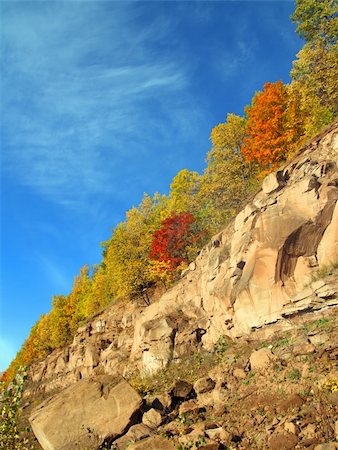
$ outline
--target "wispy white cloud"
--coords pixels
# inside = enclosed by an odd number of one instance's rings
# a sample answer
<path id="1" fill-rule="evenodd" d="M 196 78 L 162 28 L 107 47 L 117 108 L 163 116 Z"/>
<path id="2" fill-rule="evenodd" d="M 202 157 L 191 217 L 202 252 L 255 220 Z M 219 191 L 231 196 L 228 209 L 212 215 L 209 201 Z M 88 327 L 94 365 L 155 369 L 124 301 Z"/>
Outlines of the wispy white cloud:
<path id="1" fill-rule="evenodd" d="M 165 35 L 170 29 L 170 22 L 167 17 L 142 27 L 137 24 L 139 10 L 109 3 L 108 10 L 88 4 L 42 4 L 31 3 L 29 8 L 8 7 L 2 41 L 3 53 L 2 59 L 4 92 L 1 108 L 4 114 L 4 168 L 21 183 L 27 185 L 60 204 L 82 208 L 90 195 L 104 194 L 114 174 L 119 174 L 121 170 L 135 154 L 147 153 L 147 140 L 153 136 L 161 140 L 170 126 L 184 133 L 187 127 L 180 129 L 182 120 L 190 105 L 185 89 L 189 81 L 186 68 L 179 59 L 167 54 L 163 58 L 152 49 L 151 41 Z M 144 130 L 153 127 L 147 137 Z M 117 189 L 116 195 L 120 195 L 123 189 Z M 163 116 L 158 120 L 158 110 Z"/>
<path id="2" fill-rule="evenodd" d="M 257 41 L 249 26 L 248 18 L 242 18 L 241 22 L 239 22 L 236 30 L 236 34 L 233 35 L 233 42 L 229 45 L 218 45 L 213 51 L 212 59 L 214 70 L 219 73 L 222 79 L 226 80 L 232 77 L 238 77 L 238 74 L 252 64 L 255 59 L 255 51 L 257 47 Z"/>

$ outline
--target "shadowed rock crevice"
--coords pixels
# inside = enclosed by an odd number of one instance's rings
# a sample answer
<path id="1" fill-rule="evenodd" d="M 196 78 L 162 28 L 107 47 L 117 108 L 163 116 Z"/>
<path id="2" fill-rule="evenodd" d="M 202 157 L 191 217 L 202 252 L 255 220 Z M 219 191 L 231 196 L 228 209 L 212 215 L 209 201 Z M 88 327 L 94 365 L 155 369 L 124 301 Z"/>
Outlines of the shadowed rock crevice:
<path id="1" fill-rule="evenodd" d="M 331 222 L 338 195 L 337 189 L 329 192 L 329 193 L 327 202 L 323 209 L 319 212 L 314 221 L 309 220 L 309 221 L 302 225 L 289 235 L 280 251 L 279 249 L 277 260 L 275 278 L 275 282 L 277 283 L 281 281 L 283 283 L 293 276 L 297 262 L 297 259 L 301 256 L 315 256 L 317 251 L 318 246 L 326 229 Z"/>

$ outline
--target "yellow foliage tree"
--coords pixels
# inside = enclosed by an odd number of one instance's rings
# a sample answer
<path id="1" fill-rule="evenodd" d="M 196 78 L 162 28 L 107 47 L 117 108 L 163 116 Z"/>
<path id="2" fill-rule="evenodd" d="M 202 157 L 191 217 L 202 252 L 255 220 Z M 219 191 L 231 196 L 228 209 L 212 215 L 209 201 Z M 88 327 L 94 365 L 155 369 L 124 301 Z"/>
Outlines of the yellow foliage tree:
<path id="1" fill-rule="evenodd" d="M 143 295 L 147 302 L 147 290 L 153 282 L 152 278 L 149 272 L 149 255 L 153 232 L 160 227 L 162 214 L 166 207 L 167 203 L 167 198 L 156 193 L 153 198 L 145 194 L 141 203 L 138 208 L 135 207 L 126 213 L 126 221 L 121 223 L 116 227 L 110 240 L 105 243 L 105 252 L 104 263 L 112 290 L 111 297 L 128 297 L 138 295 Z"/>
<path id="2" fill-rule="evenodd" d="M 253 176 L 255 172 L 254 165 L 246 161 L 240 150 L 245 135 L 246 123 L 245 118 L 232 114 L 228 114 L 225 122 L 214 127 L 211 133 L 211 139 L 213 146 L 207 156 L 207 167 L 202 178 L 199 200 L 204 211 L 205 221 L 208 226 L 210 234 L 219 231 L 236 212 L 250 191 L 254 189 L 256 183 Z"/>

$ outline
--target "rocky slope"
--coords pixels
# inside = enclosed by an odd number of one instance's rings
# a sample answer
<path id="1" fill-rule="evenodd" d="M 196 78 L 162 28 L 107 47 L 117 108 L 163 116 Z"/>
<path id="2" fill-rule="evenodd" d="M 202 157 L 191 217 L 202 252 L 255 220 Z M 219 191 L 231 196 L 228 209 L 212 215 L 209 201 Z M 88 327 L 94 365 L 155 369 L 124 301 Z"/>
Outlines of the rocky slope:
<path id="1" fill-rule="evenodd" d="M 104 375 L 129 378 L 139 370 L 146 377 L 166 368 L 170 362 L 181 362 L 184 358 L 213 350 L 221 335 L 237 340 L 260 332 L 262 338 L 270 332 L 290 329 L 293 320 L 301 315 L 317 313 L 322 315 L 338 306 L 338 285 L 336 276 L 322 276 L 335 269 L 338 258 L 338 127 L 335 123 L 331 128 L 311 141 L 283 168 L 265 179 L 261 189 L 229 226 L 212 240 L 183 274 L 181 281 L 150 306 L 142 308 L 136 305 L 113 305 L 78 330 L 71 346 L 53 353 L 30 369 L 31 381 L 25 396 L 48 395 L 82 380 Z"/>
<path id="2" fill-rule="evenodd" d="M 246 449 L 291 449 L 328 450 L 338 448 L 338 377 L 337 370 L 338 348 L 338 325 L 337 308 L 329 308 L 319 313 L 315 312 L 290 318 L 288 331 L 276 331 L 271 328 L 269 338 L 266 331 L 258 330 L 247 337 L 234 340 L 223 338 L 218 340 L 212 352 L 200 352 L 182 359 L 180 364 L 172 364 L 165 370 L 151 377 L 136 377 L 130 380 L 133 388 L 125 381 L 106 375 L 90 377 L 71 386 L 37 406 L 28 405 L 26 414 L 35 406 L 29 420 L 44 449 L 73 450 L 102 448 L 116 450 L 179 450 L 198 449 L 203 450 Z M 325 281 L 337 280 L 337 274 L 325 275 Z"/>

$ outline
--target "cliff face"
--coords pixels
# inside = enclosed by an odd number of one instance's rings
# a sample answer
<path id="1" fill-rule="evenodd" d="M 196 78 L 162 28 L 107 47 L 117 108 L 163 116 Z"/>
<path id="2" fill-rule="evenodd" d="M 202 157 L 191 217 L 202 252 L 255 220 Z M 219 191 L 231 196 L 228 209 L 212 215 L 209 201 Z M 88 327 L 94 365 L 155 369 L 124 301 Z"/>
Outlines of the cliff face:
<path id="1" fill-rule="evenodd" d="M 264 181 L 261 190 L 226 229 L 216 236 L 212 240 L 183 274 L 180 282 L 149 307 L 141 308 L 135 305 L 113 306 L 79 329 L 70 347 L 53 353 L 44 361 L 31 368 L 32 383 L 47 392 L 63 387 L 94 374 L 126 375 L 137 368 L 151 373 L 163 368 L 171 361 L 194 352 L 199 348 L 211 349 L 222 334 L 235 338 L 276 322 L 281 327 L 287 327 L 287 317 L 302 313 L 324 309 L 338 305 L 338 285 L 336 281 L 326 282 L 321 279 L 314 280 L 314 274 L 336 263 L 338 259 L 338 128 L 337 124 L 307 144 L 282 170 L 268 176 Z"/>

